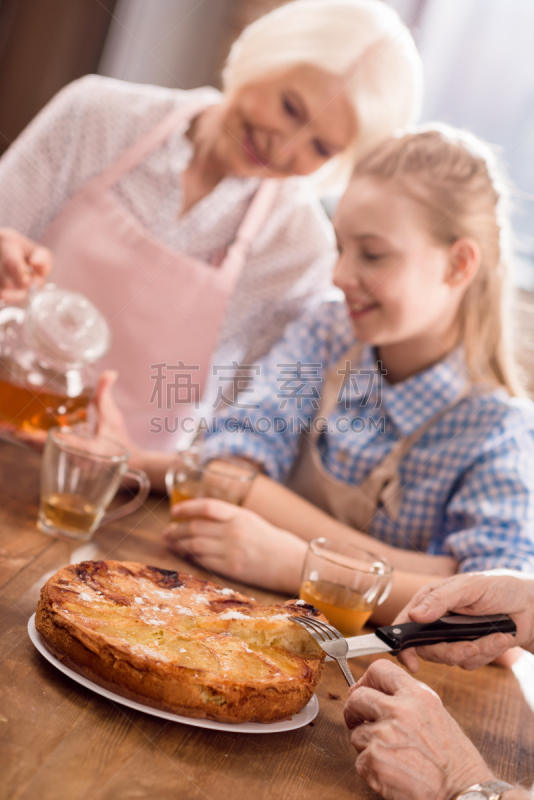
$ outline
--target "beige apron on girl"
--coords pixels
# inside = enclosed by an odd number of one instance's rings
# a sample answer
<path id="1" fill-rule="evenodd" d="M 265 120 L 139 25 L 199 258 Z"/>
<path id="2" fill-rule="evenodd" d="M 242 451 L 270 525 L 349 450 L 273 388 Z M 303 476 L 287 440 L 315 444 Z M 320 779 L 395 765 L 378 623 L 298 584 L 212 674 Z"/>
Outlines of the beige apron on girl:
<path id="1" fill-rule="evenodd" d="M 138 444 L 158 450 L 172 449 L 177 443 L 179 432 L 172 432 L 177 418 L 195 417 L 194 407 L 202 393 L 228 301 L 244 266 L 250 246 L 269 214 L 279 189 L 278 181 L 264 179 L 252 200 L 234 241 L 221 264 L 217 267 L 168 248 L 158 241 L 117 203 L 110 188 L 164 141 L 175 127 L 206 108 L 206 103 L 176 110 L 127 150 L 101 174 L 89 181 L 65 206 L 42 237 L 42 242 L 54 252 L 56 266 L 51 277 L 59 286 L 83 293 L 102 311 L 110 326 L 113 338 L 111 351 L 99 364 L 100 368 L 119 369 L 119 377 L 114 394 L 118 405 L 124 415 L 129 432 Z M 159 365 L 177 366 L 179 361 L 190 368 L 191 381 L 197 388 L 180 390 L 180 403 L 176 405 L 175 375 L 187 381 L 187 371 L 159 369 L 167 383 L 160 383 L 161 390 L 150 405 Z M 166 418 L 169 431 L 150 433 L 152 417 Z"/>
<path id="2" fill-rule="evenodd" d="M 381 506 L 392 521 L 396 521 L 402 501 L 399 466 L 403 458 L 419 439 L 468 393 L 467 387 L 457 398 L 410 435 L 399 440 L 385 458 L 357 485 L 347 483 L 334 477 L 324 468 L 317 445 L 321 431 L 313 426 L 311 432 L 303 435 L 298 459 L 287 483 L 288 487 L 341 522 L 367 534 L 377 508 Z M 335 409 L 344 378 L 347 373 L 347 362 L 353 368 L 358 363 L 362 344 L 357 344 L 347 352 L 343 356 L 327 374 L 320 402 L 318 416 L 325 418 Z"/>

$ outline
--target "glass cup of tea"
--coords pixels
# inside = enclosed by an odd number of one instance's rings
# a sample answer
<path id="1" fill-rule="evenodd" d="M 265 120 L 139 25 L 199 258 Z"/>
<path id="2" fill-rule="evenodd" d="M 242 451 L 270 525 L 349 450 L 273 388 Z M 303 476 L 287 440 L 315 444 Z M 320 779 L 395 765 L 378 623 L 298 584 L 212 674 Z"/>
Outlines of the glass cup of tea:
<path id="1" fill-rule="evenodd" d="M 230 455 L 224 455 L 209 459 L 204 456 L 200 448 L 193 447 L 179 453 L 175 462 L 166 473 L 166 484 L 171 506 L 189 499 L 209 497 L 220 499 L 238 506 L 243 503 L 258 472 L 257 468 L 247 461 Z"/>
<path id="2" fill-rule="evenodd" d="M 309 542 L 303 570 L 299 597 L 322 611 L 330 623 L 345 636 L 352 636 L 359 633 L 377 605 L 381 604 L 387 597 L 391 588 L 393 568 L 386 559 L 354 545 L 324 538 L 316 538 Z"/>
<path id="3" fill-rule="evenodd" d="M 79 541 L 88 542 L 99 525 L 111 522 L 136 510 L 146 499 L 150 490 L 150 483 L 146 474 L 140 470 L 128 469 L 129 452 L 122 444 L 106 438 L 78 432 L 68 429 L 54 428 L 49 431 L 43 455 L 41 477 L 41 498 L 37 526 L 40 531 L 49 535 L 67 537 Z M 106 510 L 117 492 L 123 478 L 134 479 L 138 485 L 137 495 L 130 501 L 107 513 Z"/>

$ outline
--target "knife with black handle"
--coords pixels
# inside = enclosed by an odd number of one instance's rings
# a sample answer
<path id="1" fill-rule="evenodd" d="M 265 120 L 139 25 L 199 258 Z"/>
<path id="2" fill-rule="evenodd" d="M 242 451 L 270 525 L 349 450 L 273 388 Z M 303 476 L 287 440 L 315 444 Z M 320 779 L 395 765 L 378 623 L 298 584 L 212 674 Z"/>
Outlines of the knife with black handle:
<path id="1" fill-rule="evenodd" d="M 347 638 L 348 648 L 347 657 L 353 657 L 379 653 L 388 653 L 395 655 L 406 648 L 436 644 L 442 642 L 473 641 L 496 632 L 516 634 L 516 625 L 510 617 L 504 614 L 480 616 L 456 615 L 452 614 L 430 623 L 421 623 L 410 622 L 381 627 L 372 634 Z M 328 643 L 324 643 L 323 648 L 328 654 Z"/>

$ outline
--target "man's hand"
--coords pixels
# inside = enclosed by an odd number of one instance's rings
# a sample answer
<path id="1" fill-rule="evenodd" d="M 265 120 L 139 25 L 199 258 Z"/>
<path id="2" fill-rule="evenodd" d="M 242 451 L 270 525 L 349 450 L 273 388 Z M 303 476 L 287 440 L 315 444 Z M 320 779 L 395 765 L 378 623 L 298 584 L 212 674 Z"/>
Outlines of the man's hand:
<path id="1" fill-rule="evenodd" d="M 12 229 L 2 228 L 0 232 L 0 299 L 10 302 L 19 302 L 23 300 L 31 285 L 42 285 L 53 266 L 54 261 L 52 253 L 49 249 L 33 241 Z"/>
<path id="2" fill-rule="evenodd" d="M 190 557 L 209 570 L 249 584 L 289 593 L 297 592 L 307 545 L 300 538 L 269 523 L 256 513 L 217 499 L 205 498 L 185 501 L 173 506 L 172 511 L 173 518 L 177 521 L 164 532 L 169 548 L 182 557 Z"/>
<path id="3" fill-rule="evenodd" d="M 373 663 L 364 675 L 351 690 L 344 712 L 346 724 L 353 732 L 350 740 L 359 754 L 356 763 L 356 771 L 378 793 L 387 800 L 448 800 L 475 783 L 492 779 L 493 775 L 474 746 L 444 708 L 438 696 L 433 691 L 404 672 L 401 668 L 387 660 L 382 659 Z"/>
<path id="4" fill-rule="evenodd" d="M 409 603 L 395 619 L 395 624 L 412 620 L 421 623 L 429 623 L 450 612 L 471 615 L 478 615 L 504 613 L 512 617 L 517 627 L 516 635 L 496 633 L 472 642 L 445 643 L 405 650 L 397 657 L 413 672 L 417 672 L 419 665 L 417 655 L 426 660 L 461 666 L 466 669 L 472 670 L 491 662 L 516 645 L 534 652 L 534 576 L 526 576 L 510 571 L 497 571 L 482 573 L 468 573 L 429 583 L 417 592 Z"/>

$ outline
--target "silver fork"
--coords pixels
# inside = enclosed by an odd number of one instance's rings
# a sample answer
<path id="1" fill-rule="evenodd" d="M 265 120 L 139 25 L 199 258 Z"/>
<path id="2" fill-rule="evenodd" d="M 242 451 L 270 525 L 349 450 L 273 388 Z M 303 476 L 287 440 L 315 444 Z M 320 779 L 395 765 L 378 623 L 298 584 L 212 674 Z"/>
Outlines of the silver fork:
<path id="1" fill-rule="evenodd" d="M 327 654 L 337 662 L 349 686 L 355 685 L 355 681 L 347 664 L 346 655 L 349 649 L 347 641 L 338 630 L 329 624 L 316 619 L 302 616 L 292 616 L 291 619 L 306 629 L 313 637 Z"/>

